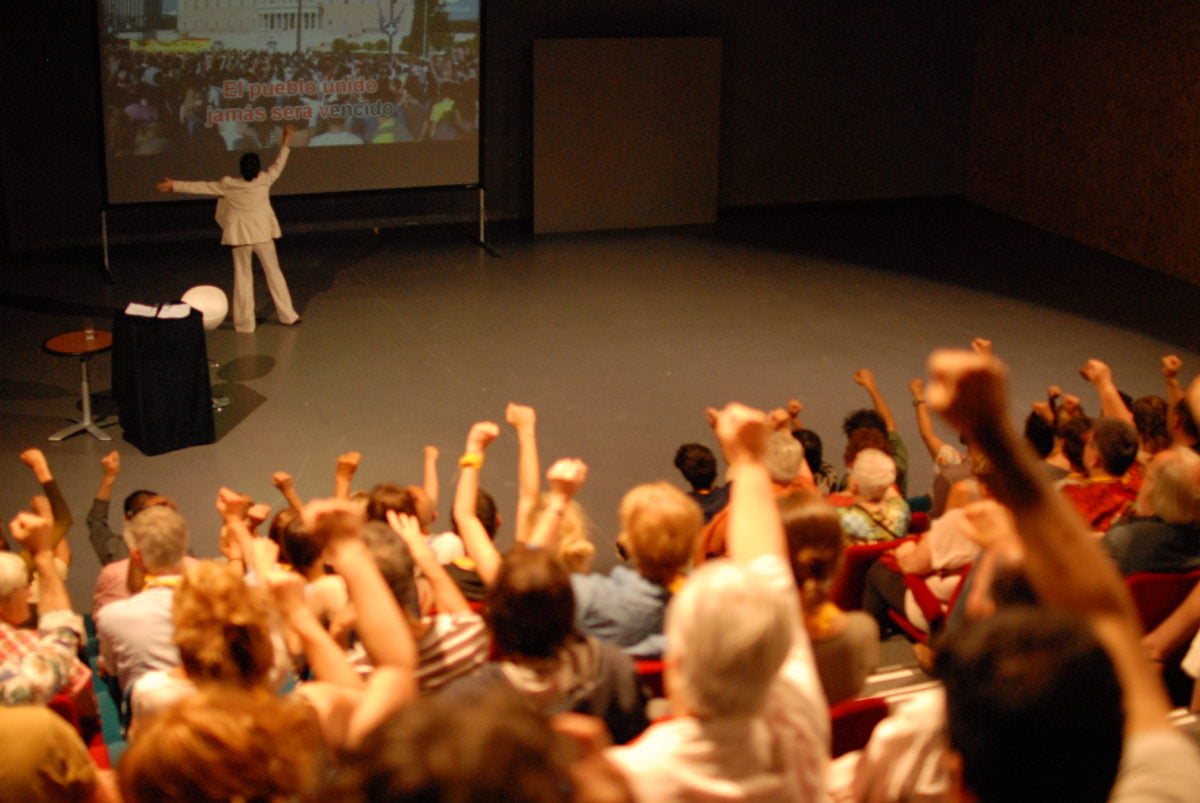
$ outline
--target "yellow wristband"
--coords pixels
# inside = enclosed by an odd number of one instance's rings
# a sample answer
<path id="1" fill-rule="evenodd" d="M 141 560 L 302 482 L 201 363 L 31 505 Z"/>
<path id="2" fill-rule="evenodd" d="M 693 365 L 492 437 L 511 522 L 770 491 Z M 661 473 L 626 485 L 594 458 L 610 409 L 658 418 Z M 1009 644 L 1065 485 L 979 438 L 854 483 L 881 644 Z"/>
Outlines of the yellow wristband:
<path id="1" fill-rule="evenodd" d="M 481 469 L 484 462 L 484 455 L 481 453 L 465 453 L 460 457 L 459 464 L 462 467 L 471 467 L 477 469 Z"/>

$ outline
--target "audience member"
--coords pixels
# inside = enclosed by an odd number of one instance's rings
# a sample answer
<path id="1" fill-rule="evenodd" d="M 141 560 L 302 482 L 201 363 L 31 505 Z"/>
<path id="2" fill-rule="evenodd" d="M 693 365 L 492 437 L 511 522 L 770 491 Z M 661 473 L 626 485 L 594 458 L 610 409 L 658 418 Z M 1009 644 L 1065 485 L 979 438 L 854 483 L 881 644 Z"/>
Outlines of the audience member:
<path id="1" fill-rule="evenodd" d="M 1114 526 L 1105 533 L 1102 543 L 1116 561 L 1122 574 L 1127 576 L 1139 572 L 1187 572 L 1200 567 L 1200 456 L 1185 447 L 1173 447 L 1160 452 L 1151 462 L 1134 506 L 1134 517 Z"/>
<path id="2" fill-rule="evenodd" d="M 693 490 L 687 493 L 701 508 L 705 523 L 709 522 L 728 502 L 729 490 L 729 483 L 719 486 L 715 484 L 718 474 L 718 468 L 715 456 L 708 447 L 697 443 L 685 443 L 677 449 L 674 460 L 674 465 L 683 475 Z"/>
<path id="3" fill-rule="evenodd" d="M 855 543 L 867 543 L 892 540 L 906 536 L 910 518 L 910 512 L 907 502 L 896 490 L 896 464 L 890 456 L 877 449 L 864 449 L 858 453 L 851 468 L 848 483 L 848 492 L 852 499 L 851 505 L 837 508 L 843 529 L 848 540 Z"/>
<path id="4" fill-rule="evenodd" d="M 873 404 L 873 409 L 860 409 L 847 416 L 842 423 L 843 430 L 848 440 L 852 438 L 854 431 L 861 429 L 872 429 L 884 435 L 888 444 L 887 452 L 893 457 L 896 465 L 896 485 L 901 496 L 907 495 L 908 452 L 905 443 L 898 433 L 895 421 L 890 409 L 876 385 L 873 372 L 863 369 L 855 373 L 854 381 L 868 392 Z M 853 455 L 847 457 L 847 468 L 852 464 Z"/>
<path id="5" fill-rule="evenodd" d="M 1102 532 L 1128 512 L 1137 494 L 1137 488 L 1127 480 L 1127 475 L 1137 456 L 1138 440 L 1136 431 L 1132 424 L 1121 419 L 1106 417 L 1095 420 L 1089 434 L 1085 437 L 1082 462 L 1087 471 L 1087 478 L 1080 482 L 1063 484 L 1062 492 L 1081 514 L 1094 531 Z"/>

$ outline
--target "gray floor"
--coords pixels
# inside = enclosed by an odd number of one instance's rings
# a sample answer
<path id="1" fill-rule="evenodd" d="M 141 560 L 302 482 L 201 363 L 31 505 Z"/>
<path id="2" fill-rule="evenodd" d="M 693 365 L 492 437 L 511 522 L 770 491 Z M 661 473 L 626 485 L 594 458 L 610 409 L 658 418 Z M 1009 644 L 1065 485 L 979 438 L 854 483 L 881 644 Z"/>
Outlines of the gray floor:
<path id="1" fill-rule="evenodd" d="M 0 293 L 0 407 L 6 423 L 0 432 L 0 513 L 9 518 L 36 489 L 16 455 L 31 444 L 45 449 L 79 522 L 71 532 L 77 553 L 69 584 L 78 603 L 87 599 L 97 567 L 82 525 L 106 452 L 118 449 L 124 466 L 115 496 L 145 486 L 176 497 L 191 525 L 197 555 L 216 553 L 215 493 L 222 483 L 276 505 L 271 471 L 289 470 L 305 498 L 330 493 L 335 457 L 346 450 L 365 453 L 357 487 L 385 480 L 419 482 L 422 445 L 441 448 L 442 522 L 447 520 L 462 440 L 473 420 L 501 418 L 509 399 L 536 405 L 544 466 L 559 456 L 582 456 L 592 469 L 580 499 L 594 521 L 600 566 L 611 564 L 619 496 L 636 482 L 678 478 L 670 462 L 676 445 L 692 439 L 714 444 L 702 408 L 732 400 L 773 407 L 796 395 L 806 403 L 805 423 L 822 434 L 832 463 L 845 445 L 838 426 L 845 413 L 868 402 L 851 377 L 858 368 L 873 368 L 914 456 L 910 491 L 927 488 L 931 473 L 918 437 L 907 388 L 930 350 L 988 336 L 1013 369 L 1013 394 L 1023 413 L 1054 382 L 1098 406 L 1076 369 L 1090 356 L 1109 360 L 1120 386 L 1135 395 L 1161 391 L 1160 356 L 1178 352 L 1189 376 L 1199 362 L 1194 314 L 1200 291 L 952 200 L 741 213 L 712 226 L 534 237 L 516 224 L 492 231 L 496 257 L 475 246 L 466 227 L 286 236 L 278 247 L 305 324 L 285 329 L 268 316 L 254 335 L 236 335 L 228 325 L 208 335 L 210 357 L 222 363 L 220 391 L 235 401 L 218 416 L 218 443 L 148 458 L 115 435 L 111 444 L 80 435 L 55 445 L 46 441 L 78 402 L 78 365 L 39 350 L 45 337 L 93 322 L 102 328 L 127 300 L 166 300 L 201 282 L 230 287 L 229 255 L 212 241 L 114 248 L 111 286 L 90 253 L 39 254 L 10 261 Z M 507 430 L 491 450 L 483 479 L 507 515 L 515 500 L 515 440 Z M 109 388 L 109 356 L 93 361 L 94 390 Z M 260 286 L 259 309 L 270 312 L 265 290 Z"/>

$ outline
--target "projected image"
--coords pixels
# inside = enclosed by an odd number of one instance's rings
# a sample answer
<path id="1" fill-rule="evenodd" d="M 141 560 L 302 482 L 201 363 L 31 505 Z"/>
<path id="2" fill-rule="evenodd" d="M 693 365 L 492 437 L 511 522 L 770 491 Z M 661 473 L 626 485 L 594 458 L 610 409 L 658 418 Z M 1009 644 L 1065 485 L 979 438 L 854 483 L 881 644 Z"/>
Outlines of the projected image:
<path id="1" fill-rule="evenodd" d="M 296 125 L 292 149 L 349 148 L 385 152 L 348 155 L 318 158 L 323 173 L 333 168 L 349 185 L 328 175 L 301 175 L 283 192 L 310 192 L 466 183 L 476 181 L 479 119 L 480 0 L 100 0 L 101 76 L 110 195 L 113 201 L 151 199 L 139 161 L 151 161 L 177 175 L 229 170 L 230 153 L 276 148 L 285 125 Z M 419 145 L 421 165 L 403 165 L 403 150 L 387 146 Z"/>

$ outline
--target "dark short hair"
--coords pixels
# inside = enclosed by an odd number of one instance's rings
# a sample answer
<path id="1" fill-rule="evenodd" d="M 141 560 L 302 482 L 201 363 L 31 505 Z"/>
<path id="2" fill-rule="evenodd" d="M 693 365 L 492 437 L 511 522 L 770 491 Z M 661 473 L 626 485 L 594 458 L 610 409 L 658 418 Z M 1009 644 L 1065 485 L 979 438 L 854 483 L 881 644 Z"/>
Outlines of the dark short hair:
<path id="1" fill-rule="evenodd" d="M 517 547 L 505 556 L 496 583 L 489 591 L 485 602 L 484 617 L 493 634 L 496 647 L 501 656 L 520 656 L 536 658 L 551 658 L 574 632 L 574 597 L 569 577 L 566 571 L 550 551 Z"/>
<path id="2" fill-rule="evenodd" d="M 368 521 L 363 526 L 361 534 L 393 595 L 403 611 L 414 618 L 420 615 L 413 558 L 407 544 L 391 530 L 389 526 L 377 521 Z"/>
<path id="3" fill-rule="evenodd" d="M 392 483 L 379 483 L 372 490 L 369 495 L 366 508 L 366 516 L 368 520 L 378 521 L 386 523 L 388 511 L 418 516 L 416 500 L 408 487 Z"/>
<path id="4" fill-rule="evenodd" d="M 241 158 L 239 164 L 239 170 L 244 180 L 250 181 L 257 177 L 261 169 L 261 162 L 257 153 L 246 153 Z"/>
<path id="5" fill-rule="evenodd" d="M 498 520 L 498 508 L 492 496 L 480 488 L 477 492 L 475 511 L 477 517 L 490 538 L 494 540 L 499 525 Z M 457 521 L 452 521 L 451 528 L 454 533 L 461 535 Z"/>
<path id="6" fill-rule="evenodd" d="M 1138 439 L 1137 432 L 1133 425 L 1124 420 L 1110 417 L 1104 417 L 1096 420 L 1093 426 L 1092 443 L 1099 453 L 1104 470 L 1111 475 L 1119 477 L 1124 475 L 1136 459 L 1138 450 Z"/>
<path id="7" fill-rule="evenodd" d="M 711 488 L 717 477 L 717 463 L 713 452 L 706 446 L 696 443 L 685 443 L 678 448 L 674 458 L 674 465 L 683 475 L 694 490 L 702 490 Z"/>
<path id="8" fill-rule="evenodd" d="M 863 408 L 852 412 L 845 417 L 842 424 L 843 431 L 848 438 L 854 430 L 862 428 L 870 428 L 878 430 L 886 435 L 888 430 L 885 419 L 874 409 Z"/>
<path id="9" fill-rule="evenodd" d="M 801 428 L 792 431 L 792 435 L 803 447 L 805 460 L 814 475 L 819 475 L 823 461 L 823 445 L 820 436 L 812 429 Z"/>
<path id="10" fill-rule="evenodd" d="M 848 432 L 848 440 L 844 455 L 844 461 L 847 466 L 852 466 L 858 453 L 866 449 L 876 449 L 883 452 L 889 456 L 893 456 L 891 445 L 885 433 L 873 427 L 861 427 Z"/>
<path id="11" fill-rule="evenodd" d="M 272 520 L 268 533 L 269 537 L 280 545 L 280 559 L 289 564 L 299 573 L 305 573 L 320 559 L 323 551 L 323 545 L 304 527 L 302 519 L 298 512 L 290 508 L 283 508 Z"/>
<path id="12" fill-rule="evenodd" d="M 988 619 L 948 632 L 939 646 L 935 667 L 945 686 L 950 746 L 962 756 L 964 785 L 981 801 L 1106 801 L 1116 776 L 1122 750 L 1124 718 L 1121 689 L 1110 659 L 1083 619 L 1052 609 L 1021 606 L 1005 609 Z"/>
<path id="13" fill-rule="evenodd" d="M 1036 412 L 1030 412 L 1025 422 L 1024 431 L 1024 437 L 1033 447 L 1040 458 L 1044 459 L 1050 455 L 1054 448 L 1055 430 L 1053 425 Z"/>
<path id="14" fill-rule="evenodd" d="M 1084 464 L 1083 455 L 1087 434 L 1091 431 L 1093 424 L 1092 420 L 1084 415 L 1077 415 L 1065 419 L 1058 425 L 1057 434 L 1063 441 L 1063 453 L 1074 470 L 1080 473 L 1087 474 L 1087 468 Z"/>
<path id="15" fill-rule="evenodd" d="M 143 489 L 139 489 L 132 492 L 125 497 L 123 505 L 125 519 L 131 518 L 149 505 L 150 500 L 160 496 L 159 494 L 153 491 Z"/>
<path id="16" fill-rule="evenodd" d="M 1151 452 L 1155 453 L 1171 446 L 1171 440 L 1167 425 L 1167 403 L 1161 396 L 1148 395 L 1137 398 L 1131 406 L 1135 426 L 1142 440 Z"/>

